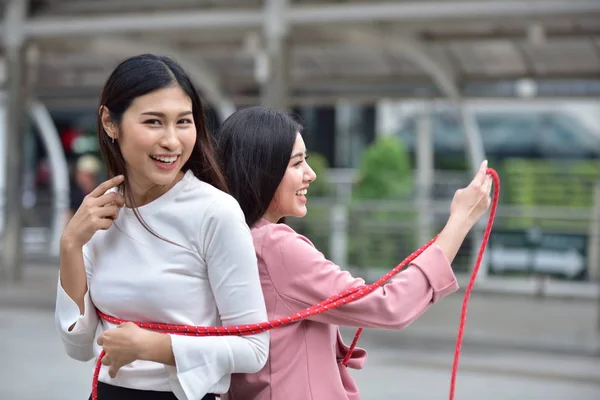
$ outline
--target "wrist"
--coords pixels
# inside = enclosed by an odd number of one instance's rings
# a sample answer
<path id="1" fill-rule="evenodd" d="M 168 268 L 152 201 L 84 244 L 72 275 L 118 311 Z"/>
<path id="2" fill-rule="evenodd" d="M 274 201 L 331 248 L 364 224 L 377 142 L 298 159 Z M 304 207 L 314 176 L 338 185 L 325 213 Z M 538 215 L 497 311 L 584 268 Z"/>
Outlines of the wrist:
<path id="1" fill-rule="evenodd" d="M 456 214 L 450 216 L 444 228 L 445 232 L 449 233 L 458 240 L 462 241 L 466 237 L 473 226 L 471 219 L 465 215 Z"/>
<path id="2" fill-rule="evenodd" d="M 464 213 L 451 213 L 448 220 L 448 225 L 458 228 L 464 229 L 466 234 L 470 230 L 475 224 L 477 222 L 472 219 L 468 214 Z"/>
<path id="3" fill-rule="evenodd" d="M 444 228 L 440 233 L 436 241 L 436 243 L 446 257 L 450 264 L 453 262 L 468 233 L 472 226 L 469 221 L 469 217 L 459 214 L 451 214 Z"/>
<path id="4" fill-rule="evenodd" d="M 72 251 L 78 249 L 80 249 L 84 246 L 80 244 L 72 237 L 67 235 L 62 234 L 64 235 L 60 238 L 60 249 L 64 251 Z"/>
<path id="5" fill-rule="evenodd" d="M 140 360 L 147 361 L 162 362 L 163 356 L 165 352 L 170 352 L 171 346 L 170 335 L 149 331 L 142 328 L 141 334 L 138 340 L 137 351 L 137 358 Z"/>
<path id="6" fill-rule="evenodd" d="M 63 235 L 60 240 L 60 248 L 61 252 L 64 251 L 66 252 L 79 251 L 82 249 L 83 245 L 79 244 L 73 237 Z"/>

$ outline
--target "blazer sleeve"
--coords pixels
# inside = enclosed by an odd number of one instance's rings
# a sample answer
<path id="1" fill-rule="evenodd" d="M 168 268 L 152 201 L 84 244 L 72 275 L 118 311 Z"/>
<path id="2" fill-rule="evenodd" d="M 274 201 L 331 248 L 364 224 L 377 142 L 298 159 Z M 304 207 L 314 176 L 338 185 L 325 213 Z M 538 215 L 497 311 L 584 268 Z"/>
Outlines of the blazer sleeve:
<path id="1" fill-rule="evenodd" d="M 201 230 L 203 245 L 210 283 L 223 327 L 263 322 L 267 319 L 266 308 L 259 277 L 256 256 L 250 231 L 237 202 L 230 197 L 230 201 L 221 201 L 210 208 L 208 217 Z M 246 336 L 199 337 L 171 335 L 172 349 L 176 363 L 176 368 L 168 368 L 171 381 L 176 393 L 184 392 L 187 399 L 199 399 L 207 392 L 225 390 L 231 373 L 257 373 L 265 364 L 268 356 L 269 332 L 263 332 L 258 334 Z"/>
<path id="2" fill-rule="evenodd" d="M 88 290 L 84 297 L 84 313 L 80 314 L 79 306 L 67 295 L 62 286 L 59 277 L 58 281 L 56 302 L 55 309 L 55 325 L 61 340 L 67 353 L 70 357 L 80 361 L 88 361 L 94 358 L 94 341 L 99 321 L 95 307 L 90 297 L 89 288 L 89 284 L 93 266 L 89 253 L 88 244 L 83 247 L 83 255 L 88 285 Z"/>
<path id="3" fill-rule="evenodd" d="M 439 247 L 433 244 L 407 267 L 385 284 L 357 301 L 317 315 L 310 319 L 320 322 L 355 327 L 391 329 L 403 329 L 414 321 L 433 304 L 449 294 L 458 290 L 458 284 L 449 262 Z M 275 289 L 290 309 L 291 313 L 299 311 L 324 300 L 333 295 L 353 287 L 364 285 L 365 281 L 352 275 L 324 257 L 313 245 L 310 241 L 283 224 L 274 224 L 264 239 L 260 254 L 268 270 L 269 276 Z"/>

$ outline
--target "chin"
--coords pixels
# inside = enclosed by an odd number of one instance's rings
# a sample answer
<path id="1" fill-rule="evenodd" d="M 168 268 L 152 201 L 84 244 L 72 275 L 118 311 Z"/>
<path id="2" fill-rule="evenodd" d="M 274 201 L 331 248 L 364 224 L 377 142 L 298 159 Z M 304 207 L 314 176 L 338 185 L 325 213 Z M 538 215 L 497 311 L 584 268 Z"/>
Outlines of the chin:
<path id="1" fill-rule="evenodd" d="M 297 218 L 302 218 L 306 216 L 307 214 L 307 209 L 304 207 L 303 209 L 299 209 L 293 216 Z"/>
<path id="2" fill-rule="evenodd" d="M 169 185 L 175 180 L 178 175 L 179 170 L 175 171 L 173 171 L 166 174 L 156 174 L 147 178 L 151 182 L 155 185 L 160 186 L 164 186 Z"/>

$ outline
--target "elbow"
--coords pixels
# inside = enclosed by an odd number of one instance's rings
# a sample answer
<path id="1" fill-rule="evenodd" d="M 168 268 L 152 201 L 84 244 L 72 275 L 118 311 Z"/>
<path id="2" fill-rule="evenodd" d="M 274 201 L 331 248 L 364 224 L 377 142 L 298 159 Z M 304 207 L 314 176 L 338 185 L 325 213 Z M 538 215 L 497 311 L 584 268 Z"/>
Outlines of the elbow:
<path id="1" fill-rule="evenodd" d="M 433 302 L 429 301 L 420 305 L 415 304 L 408 308 L 402 308 L 400 309 L 392 307 L 386 310 L 383 314 L 384 318 L 389 322 L 387 328 L 393 330 L 402 330 L 408 327 L 425 313 L 432 304 Z"/>
<path id="2" fill-rule="evenodd" d="M 67 351 L 67 353 L 71 358 L 81 362 L 88 362 L 95 358 L 92 352 L 80 353 L 82 352 L 70 351 L 72 352 Z"/>
<path id="3" fill-rule="evenodd" d="M 73 326 L 70 327 L 65 324 L 60 324 L 57 319 L 57 330 L 65 351 L 70 358 L 80 361 L 85 362 L 92 360 L 94 357 L 93 345 L 94 341 L 94 335 L 86 332 L 82 333 L 73 331 L 77 328 Z"/>
<path id="4" fill-rule="evenodd" d="M 257 361 L 258 367 L 256 372 L 260 371 L 266 364 L 268 359 L 269 351 L 269 343 L 267 340 L 267 344 L 263 347 L 265 348 L 259 353 L 261 354 L 257 357 Z"/>
<path id="5" fill-rule="evenodd" d="M 269 354 L 270 339 L 270 335 L 267 331 L 258 335 L 254 348 L 255 356 L 255 361 L 252 366 L 249 366 L 251 370 L 246 373 L 256 373 L 263 369 L 267 362 Z"/>
<path id="6" fill-rule="evenodd" d="M 91 345 L 76 346 L 63 340 L 64 347 L 68 356 L 73 359 L 78 361 L 85 362 L 91 361 L 94 357 L 94 353 Z"/>
<path id="7" fill-rule="evenodd" d="M 413 318 L 407 318 L 396 321 L 393 327 L 394 330 L 402 330 L 408 327 L 417 319 L 418 319 L 418 316 L 417 316 Z"/>
<path id="8" fill-rule="evenodd" d="M 390 315 L 387 321 L 389 321 L 387 328 L 393 330 L 402 330 L 408 327 L 417 319 L 418 319 L 419 315 L 415 315 L 412 313 L 408 314 L 402 314 Z"/>

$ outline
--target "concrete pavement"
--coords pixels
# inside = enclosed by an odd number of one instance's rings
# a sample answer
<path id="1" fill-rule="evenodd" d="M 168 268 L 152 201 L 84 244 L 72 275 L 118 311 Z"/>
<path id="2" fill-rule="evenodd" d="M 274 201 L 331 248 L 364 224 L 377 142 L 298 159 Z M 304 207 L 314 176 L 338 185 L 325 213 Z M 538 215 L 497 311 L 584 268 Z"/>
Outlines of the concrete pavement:
<path id="1" fill-rule="evenodd" d="M 56 293 L 59 266 L 54 263 L 38 263 L 27 265 L 23 270 L 23 277 L 20 283 L 11 283 L 0 280 L 0 307 L 9 308 L 25 308 L 54 309 Z"/>
<path id="2" fill-rule="evenodd" d="M 525 350 L 591 355 L 600 357 L 600 331 L 597 326 L 597 305 L 595 301 L 587 300 L 571 300 L 473 293 L 469 300 L 464 335 L 464 346 L 487 346 Z M 414 345 L 421 342 L 429 346 L 433 343 L 450 344 L 454 345 L 457 337 L 464 293 L 460 291 L 435 304 L 416 321 L 398 335 L 398 332 L 374 331 L 381 340 L 401 340 Z"/>
<path id="3" fill-rule="evenodd" d="M 598 400 L 600 396 L 600 359 L 595 357 L 549 353 L 540 353 L 469 346 L 464 347 L 457 378 L 456 400 Z M 52 310 L 25 308 L 13 309 L 0 307 L 0 352 L 2 359 L 0 366 L 0 400 L 84 400 L 89 396 L 93 366 L 92 362 L 83 363 L 70 359 L 65 353 L 54 328 Z M 362 400 L 402 399 L 419 400 L 436 400 L 448 398 L 453 346 L 406 346 L 397 342 L 393 347 L 367 332 L 360 343 L 368 350 L 368 359 L 363 370 L 350 370 L 359 385 Z"/>

